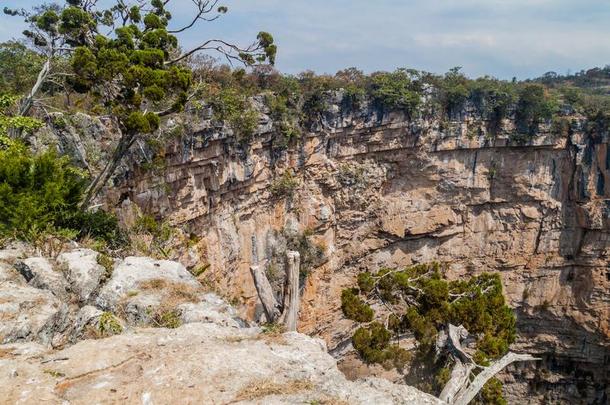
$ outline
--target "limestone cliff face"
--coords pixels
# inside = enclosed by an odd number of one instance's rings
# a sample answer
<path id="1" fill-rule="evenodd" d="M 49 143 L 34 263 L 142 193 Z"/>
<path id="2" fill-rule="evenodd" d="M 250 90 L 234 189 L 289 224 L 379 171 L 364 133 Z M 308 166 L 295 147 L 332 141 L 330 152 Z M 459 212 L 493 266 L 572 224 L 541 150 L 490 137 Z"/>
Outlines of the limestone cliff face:
<path id="1" fill-rule="evenodd" d="M 485 272 L 500 272 L 509 304 L 517 310 L 519 338 L 517 348 L 542 355 L 543 364 L 512 369 L 506 379 L 507 396 L 514 401 L 544 402 L 601 403 L 608 398 L 610 348 L 610 171 L 609 134 L 587 130 L 586 118 L 566 113 L 571 122 L 569 134 L 554 134 L 549 123 L 542 125 L 536 137 L 524 146 L 510 140 L 515 128 L 509 119 L 495 137 L 487 133 L 485 120 L 470 105 L 447 121 L 424 117 L 413 120 L 401 113 L 383 113 L 367 105 L 355 110 L 341 107 L 340 94 L 328 94 L 328 109 L 303 137 L 285 150 L 276 146 L 277 132 L 272 121 L 263 113 L 258 132 L 248 145 L 236 145 L 229 129 L 213 126 L 206 112 L 181 116 L 167 126 L 186 129 L 164 150 L 165 166 L 155 172 L 134 164 L 116 180 L 120 187 L 107 195 L 126 215 L 133 203 L 201 237 L 198 261 L 211 265 L 206 273 L 218 289 L 244 302 L 243 312 L 252 318 L 260 314 L 249 272 L 250 263 L 266 260 L 272 264 L 277 247 L 287 243 L 286 234 L 302 235 L 323 254 L 312 265 L 303 289 L 300 331 L 323 338 L 340 356 L 355 328 L 352 322 L 343 318 L 340 308 L 340 291 L 352 284 L 360 271 L 435 261 L 446 264 L 449 278 Z M 278 195 L 274 187 L 289 168 L 300 182 L 292 195 Z"/>

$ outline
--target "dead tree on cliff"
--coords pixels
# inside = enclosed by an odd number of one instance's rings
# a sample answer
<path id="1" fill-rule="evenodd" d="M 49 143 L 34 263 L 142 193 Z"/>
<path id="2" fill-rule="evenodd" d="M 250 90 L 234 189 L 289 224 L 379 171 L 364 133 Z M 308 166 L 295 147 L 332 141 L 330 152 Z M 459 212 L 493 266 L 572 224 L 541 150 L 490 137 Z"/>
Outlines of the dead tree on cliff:
<path id="1" fill-rule="evenodd" d="M 250 269 L 258 295 L 263 307 L 268 322 L 282 324 L 289 331 L 296 331 L 298 318 L 299 306 L 299 283 L 300 261 L 300 254 L 295 251 L 288 251 L 286 254 L 286 270 L 283 294 L 283 303 L 280 305 L 276 299 L 269 281 L 265 272 L 264 267 L 257 265 L 252 265 Z"/>
<path id="2" fill-rule="evenodd" d="M 276 50 L 272 35 L 260 31 L 255 42 L 248 46 L 241 47 L 217 38 L 209 38 L 194 48 L 183 52 L 175 34 L 191 29 L 200 21 L 212 21 L 227 12 L 227 7 L 218 5 L 219 0 L 192 0 L 193 18 L 182 26 L 170 27 L 172 14 L 168 8 L 177 2 L 170 0 L 114 0 L 109 9 L 99 8 L 97 0 L 66 0 L 65 6 L 53 5 L 36 7 L 32 12 L 3 8 L 6 14 L 23 18 L 31 27 L 24 32 L 33 50 L 44 56 L 44 62 L 34 86 L 20 102 L 20 115 L 27 115 L 38 100 L 38 95 L 46 83 L 52 80 L 55 65 L 62 64 L 69 66 L 65 82 L 72 90 L 90 96 L 101 114 L 115 119 L 121 131 L 117 144 L 101 171 L 90 184 L 82 203 L 83 208 L 87 208 L 89 204 L 110 179 L 124 157 L 138 138 L 152 133 L 158 129 L 161 117 L 181 110 L 194 94 L 191 71 L 186 62 L 194 54 L 200 52 L 214 52 L 224 56 L 229 63 L 236 62 L 249 66 L 274 62 Z"/>
<path id="3" fill-rule="evenodd" d="M 469 334 L 467 330 L 461 325 L 457 327 L 449 323 L 446 331 L 441 331 L 437 338 L 436 345 L 437 353 L 448 352 L 449 356 L 453 359 L 454 365 L 450 375 L 450 378 L 439 395 L 439 399 L 449 404 L 456 405 L 466 405 L 471 402 L 487 382 L 511 363 L 518 361 L 530 361 L 541 360 L 528 354 L 517 354 L 513 352 L 509 352 L 499 359 L 493 362 L 488 366 L 484 367 L 476 364 L 471 355 L 466 352 L 461 343 Z M 481 370 L 471 379 L 473 372 L 478 369 Z"/>

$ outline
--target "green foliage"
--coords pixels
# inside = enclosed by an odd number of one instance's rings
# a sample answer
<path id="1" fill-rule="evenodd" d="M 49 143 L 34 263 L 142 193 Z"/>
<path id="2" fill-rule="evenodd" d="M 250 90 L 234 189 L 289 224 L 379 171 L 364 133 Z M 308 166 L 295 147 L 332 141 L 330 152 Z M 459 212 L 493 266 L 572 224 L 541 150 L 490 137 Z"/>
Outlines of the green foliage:
<path id="1" fill-rule="evenodd" d="M 61 225 L 70 229 L 78 230 L 78 238 L 89 237 L 105 243 L 107 247 L 115 249 L 120 248 L 128 244 L 128 238 L 126 234 L 120 227 L 116 216 L 103 210 L 91 211 L 83 211 L 74 207 L 72 213 L 64 216 Z"/>
<path id="2" fill-rule="evenodd" d="M 101 316 L 99 320 L 98 329 L 101 336 L 107 336 L 116 335 L 122 333 L 123 329 L 120 323 L 117 319 L 112 313 L 108 312 L 104 312 Z"/>
<path id="3" fill-rule="evenodd" d="M 421 101 L 421 87 L 418 78 L 418 72 L 411 70 L 403 69 L 399 69 L 391 73 L 382 72 L 373 74 L 371 78 L 371 94 L 373 99 L 379 106 L 385 110 L 403 110 L 411 115 L 414 114 Z"/>
<path id="4" fill-rule="evenodd" d="M 483 387 L 478 396 L 473 402 L 474 404 L 481 405 L 507 405 L 507 401 L 503 397 L 502 389 L 503 385 L 502 385 L 501 381 L 494 377 L 487 382 Z"/>
<path id="5" fill-rule="evenodd" d="M 83 212 L 78 208 L 85 186 L 86 177 L 82 171 L 72 166 L 68 157 L 58 157 L 54 151 L 49 151 L 36 155 L 32 154 L 25 146 L 15 143 L 10 146 L 0 149 L 0 235 L 33 241 L 41 235 L 48 233 L 56 233 L 62 230 L 74 230 L 76 237 L 88 236 L 101 239 L 116 247 L 123 239 L 115 217 L 103 211 L 92 212 Z"/>
<path id="6" fill-rule="evenodd" d="M 517 90 L 515 85 L 511 83 L 487 77 L 483 77 L 469 83 L 470 93 L 470 99 L 483 116 L 488 118 L 488 129 L 493 135 L 499 132 L 503 119 L 508 118 L 509 112 L 516 100 L 517 94 Z"/>
<path id="7" fill-rule="evenodd" d="M 293 139 L 299 136 L 301 132 L 299 121 L 298 107 L 291 99 L 290 95 L 286 94 L 268 94 L 266 98 L 266 102 L 270 110 L 270 115 L 283 138 L 277 139 L 276 146 L 285 147 Z"/>
<path id="8" fill-rule="evenodd" d="M 281 334 L 285 332 L 285 328 L 284 325 L 276 323 L 266 323 L 262 325 L 262 333 L 268 335 L 277 335 Z"/>
<path id="9" fill-rule="evenodd" d="M 407 351 L 399 347 L 395 344 L 391 344 L 391 333 L 380 322 L 371 322 L 368 326 L 357 329 L 352 338 L 352 342 L 355 349 L 367 363 L 379 363 L 389 370 L 393 367 L 402 370 L 411 357 Z"/>
<path id="10" fill-rule="evenodd" d="M 107 280 L 111 277 L 114 267 L 114 260 L 109 256 L 103 253 L 99 253 L 97 257 L 97 263 L 103 267 L 104 267 L 105 272 L 104 277 L 105 280 Z"/>
<path id="11" fill-rule="evenodd" d="M 241 142 L 246 142 L 250 140 L 257 128 L 259 120 L 259 115 L 257 111 L 253 109 L 246 95 L 239 93 L 235 88 L 222 88 L 214 92 L 210 92 L 208 102 L 213 109 L 215 120 L 227 122 L 234 132 L 237 139 Z"/>
<path id="12" fill-rule="evenodd" d="M 347 318 L 359 322 L 371 322 L 374 317 L 374 312 L 371 307 L 362 300 L 358 295 L 358 291 L 353 289 L 346 289 L 342 291 L 341 300 L 341 307 L 344 314 Z"/>
<path id="13" fill-rule="evenodd" d="M 84 187 L 84 176 L 77 170 L 71 166 L 68 158 L 59 158 L 55 153 L 50 151 L 39 155 L 32 155 L 26 147 L 18 144 L 10 146 L 0 150 L 0 234 L 30 240 L 35 239 L 38 234 L 50 230 L 63 228 L 63 222 L 75 211 Z"/>
<path id="14" fill-rule="evenodd" d="M 557 109 L 556 105 L 550 97 L 545 93 L 545 89 L 542 86 L 533 84 L 527 84 L 520 90 L 515 113 L 515 123 L 518 134 L 525 135 L 529 140 L 537 133 L 540 121 L 544 119 L 551 119 L 553 112 Z"/>
<path id="15" fill-rule="evenodd" d="M 165 310 L 160 310 L 153 314 L 153 322 L 159 327 L 174 329 L 180 327 L 182 323 L 179 310 L 171 309 L 172 310 L 164 309 Z"/>
<path id="16" fill-rule="evenodd" d="M 27 48 L 23 43 L 16 41 L 9 41 L 0 44 L 0 75 L 0 93 L 23 94 L 30 90 L 36 81 L 37 76 L 43 63 L 42 57 L 35 52 Z"/>
<path id="17" fill-rule="evenodd" d="M 155 238 L 161 241 L 166 241 L 171 237 L 173 233 L 173 229 L 166 223 L 157 221 L 153 216 L 144 214 L 138 217 L 133 230 L 136 232 L 140 232 L 147 233 L 151 235 Z"/>
<path id="18" fill-rule="evenodd" d="M 469 81 L 460 71 L 460 66 L 452 69 L 446 74 L 441 82 L 440 89 L 440 100 L 446 111 L 449 116 L 462 109 L 464 104 L 470 95 L 470 92 L 468 87 Z"/>
<path id="19" fill-rule="evenodd" d="M 85 188 L 87 178 L 84 172 L 71 165 L 69 157 L 60 157 L 52 150 L 35 155 L 26 146 L 15 140 L 8 138 L 8 130 L 13 129 L 29 132 L 36 130 L 43 124 L 34 118 L 11 115 L 17 97 L 2 95 L 0 99 L 0 235 L 13 237 L 33 241 L 42 235 L 52 233 L 61 234 L 72 230 L 75 237 L 88 236 L 101 239 L 113 245 L 122 243 L 121 234 L 115 217 L 103 211 L 91 212 L 83 212 L 78 207 Z"/>
<path id="20" fill-rule="evenodd" d="M 300 258 L 300 285 L 303 285 L 304 280 L 312 269 L 324 262 L 325 256 L 325 250 L 323 246 L 312 243 L 310 239 L 311 231 L 306 230 L 302 233 L 288 233 L 286 236 L 287 249 L 299 252 Z"/>
<path id="21" fill-rule="evenodd" d="M 449 366 L 445 357 L 435 359 L 434 348 L 438 332 L 448 324 L 463 325 L 476 339 L 474 359 L 481 365 L 487 365 L 490 360 L 504 356 L 516 335 L 515 316 L 504 300 L 501 281 L 498 275 L 484 273 L 466 280 L 448 281 L 442 277 L 440 266 L 436 263 L 411 266 L 402 270 L 382 269 L 375 274 L 361 273 L 358 278 L 358 289 L 347 289 L 342 292 L 342 308 L 346 317 L 361 322 L 371 322 L 375 317 L 362 297 L 380 300 L 393 309 L 387 320 L 388 330 L 380 322 L 374 322 L 357 330 L 353 337 L 354 347 L 366 362 L 388 365 L 395 357 L 402 358 L 406 355 L 390 344 L 391 334 L 401 334 L 411 330 L 418 343 L 416 363 L 411 376 L 413 382 L 428 390 L 439 391 L 448 376 Z M 489 395 L 499 401 L 501 389 L 492 384 L 488 387 Z M 428 381 L 431 374 L 435 376 L 433 382 Z"/>
<path id="22" fill-rule="evenodd" d="M 21 133 L 24 132 L 33 132 L 41 127 L 44 124 L 39 120 L 34 118 L 21 116 L 16 114 L 18 97 L 8 94 L 0 94 L 0 145 L 5 147 L 16 143 L 8 137 L 11 130 L 15 130 Z"/>
<path id="23" fill-rule="evenodd" d="M 373 277 L 370 272 L 359 273 L 357 280 L 357 283 L 359 288 L 362 293 L 367 294 L 371 292 L 375 286 L 376 281 Z"/>
<path id="24" fill-rule="evenodd" d="M 277 197 L 291 197 L 298 187 L 299 183 L 298 178 L 293 174 L 291 170 L 286 170 L 282 175 L 274 180 L 270 186 L 270 190 L 273 195 Z"/>

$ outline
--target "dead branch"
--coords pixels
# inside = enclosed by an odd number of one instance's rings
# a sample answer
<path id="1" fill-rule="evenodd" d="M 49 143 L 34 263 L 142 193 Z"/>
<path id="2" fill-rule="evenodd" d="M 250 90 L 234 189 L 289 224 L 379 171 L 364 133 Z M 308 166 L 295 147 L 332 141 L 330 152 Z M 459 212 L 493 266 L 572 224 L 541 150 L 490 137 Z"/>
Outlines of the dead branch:
<path id="1" fill-rule="evenodd" d="M 210 13 L 215 8 L 219 1 L 220 0 L 192 0 L 197 9 L 197 11 L 194 17 L 190 23 L 186 25 L 179 29 L 172 30 L 168 30 L 168 32 L 173 34 L 182 32 L 194 26 L 199 20 L 211 22 L 217 19 L 220 17 L 220 13 L 210 18 L 206 18 L 205 15 Z"/>
<path id="2" fill-rule="evenodd" d="M 465 405 L 469 404 L 488 381 L 507 366 L 512 363 L 518 361 L 537 361 L 541 359 L 528 354 L 518 354 L 510 352 L 500 359 L 494 362 L 489 366 L 483 369 L 466 388 L 461 391 L 453 403 L 455 405 Z"/>
<path id="3" fill-rule="evenodd" d="M 288 251 L 286 254 L 286 274 L 283 293 L 283 297 L 281 309 L 275 297 L 270 283 L 263 269 L 257 265 L 252 265 L 250 269 L 257 292 L 259 298 L 263 306 L 268 322 L 276 322 L 284 325 L 288 331 L 296 331 L 297 327 L 299 308 L 300 304 L 299 287 L 300 259 L 300 254 L 295 251 Z"/>
<path id="4" fill-rule="evenodd" d="M 461 342 L 468 337 L 468 331 L 462 326 L 456 326 L 449 324 L 447 330 L 439 333 L 436 343 L 437 352 L 443 350 L 447 350 L 455 363 L 451 373 L 450 378 L 439 395 L 439 399 L 451 405 L 467 405 L 479 392 L 488 381 L 507 366 L 512 363 L 518 361 L 524 361 L 541 360 L 528 354 L 518 354 L 511 352 L 508 353 L 500 359 L 492 363 L 487 367 L 483 367 L 475 363 L 472 357 L 463 348 Z M 477 366 L 483 370 L 470 382 L 470 374 Z"/>

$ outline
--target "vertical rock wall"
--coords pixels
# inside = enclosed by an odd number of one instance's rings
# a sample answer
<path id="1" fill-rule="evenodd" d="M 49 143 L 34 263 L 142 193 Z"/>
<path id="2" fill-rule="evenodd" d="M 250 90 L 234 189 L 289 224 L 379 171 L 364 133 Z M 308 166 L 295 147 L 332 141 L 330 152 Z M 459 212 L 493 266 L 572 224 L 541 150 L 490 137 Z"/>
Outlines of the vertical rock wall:
<path id="1" fill-rule="evenodd" d="M 304 285 L 300 327 L 303 332 L 323 337 L 332 349 L 348 342 L 355 326 L 340 313 L 340 293 L 361 271 L 433 261 L 445 263 L 451 278 L 486 272 L 500 272 L 508 301 L 518 314 L 518 349 L 540 354 L 545 360 L 541 365 L 514 368 L 505 379 L 508 397 L 514 401 L 582 403 L 602 403 L 608 396 L 610 349 L 610 158 L 607 134 L 587 130 L 585 117 L 570 115 L 571 129 L 567 136 L 553 134 L 548 123 L 541 126 L 539 134 L 525 146 L 512 141 L 513 123 L 507 119 L 498 135 L 487 134 L 485 120 L 469 107 L 448 122 L 429 119 L 410 120 L 401 113 L 384 114 L 368 106 L 346 112 L 331 96 L 329 109 L 301 140 L 285 150 L 274 146 L 278 135 L 271 120 L 263 113 L 258 133 L 249 145 L 237 145 L 229 129 L 214 127 L 206 115 L 183 115 L 167 125 L 183 128 L 164 151 L 164 167 L 152 172 L 135 163 L 117 178 L 118 188 L 108 192 L 109 199 L 126 212 L 134 204 L 202 238 L 200 262 L 210 266 L 206 274 L 218 289 L 244 303 L 243 312 L 253 318 L 260 314 L 248 268 L 254 262 L 272 264 L 278 249 L 289 244 L 291 239 L 304 240 L 320 256 L 312 261 Z M 287 169 L 295 173 L 298 187 L 278 195 L 276 186 Z M 147 161 L 145 149 L 136 150 L 131 161 Z"/>

